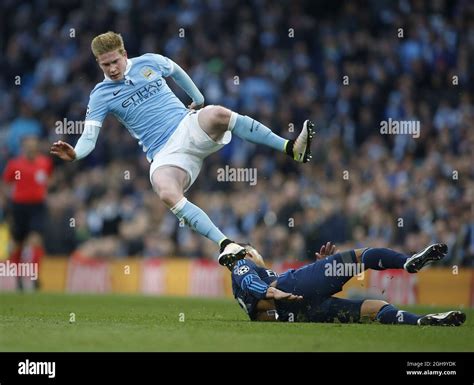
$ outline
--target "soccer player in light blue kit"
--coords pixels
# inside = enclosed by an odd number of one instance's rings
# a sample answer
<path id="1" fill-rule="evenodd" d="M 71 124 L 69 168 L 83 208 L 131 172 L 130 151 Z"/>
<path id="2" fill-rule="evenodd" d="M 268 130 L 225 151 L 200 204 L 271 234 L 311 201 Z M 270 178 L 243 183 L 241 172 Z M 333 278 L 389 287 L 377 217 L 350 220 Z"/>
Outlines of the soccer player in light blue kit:
<path id="1" fill-rule="evenodd" d="M 123 124 L 142 147 L 150 164 L 150 180 L 153 188 L 164 203 L 179 218 L 194 230 L 218 244 L 220 248 L 219 263 L 226 266 L 245 256 L 245 249 L 225 236 L 213 223 L 205 212 L 185 198 L 184 194 L 195 181 L 206 157 L 220 149 L 231 140 L 232 133 L 252 143 L 263 144 L 286 153 L 296 161 L 304 163 L 311 159 L 310 147 L 314 126 L 308 119 L 304 122 L 302 130 L 296 140 L 287 140 L 276 135 L 269 128 L 249 117 L 241 115 L 221 106 L 210 105 L 203 108 L 204 98 L 190 78 L 179 66 L 167 57 L 150 53 L 128 60 L 121 35 L 109 31 L 93 38 L 91 49 L 105 77 L 91 92 L 85 120 L 84 131 L 74 148 L 63 141 L 54 142 L 50 152 L 64 160 L 71 161 L 82 159 L 93 150 L 103 122 L 107 114 L 111 113 Z M 171 77 L 193 100 L 187 109 L 166 84 L 165 77 Z"/>

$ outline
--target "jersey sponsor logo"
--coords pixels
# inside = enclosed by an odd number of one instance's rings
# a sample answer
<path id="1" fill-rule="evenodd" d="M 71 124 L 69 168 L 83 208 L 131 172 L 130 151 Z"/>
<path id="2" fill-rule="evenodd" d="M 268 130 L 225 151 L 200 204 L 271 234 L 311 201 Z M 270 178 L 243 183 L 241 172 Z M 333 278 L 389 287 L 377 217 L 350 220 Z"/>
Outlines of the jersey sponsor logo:
<path id="1" fill-rule="evenodd" d="M 118 94 L 118 92 L 119 94 L 122 89 L 120 87 L 119 89 L 113 92 L 113 96 L 119 95 Z"/>
<path id="2" fill-rule="evenodd" d="M 238 275 L 243 275 L 250 271 L 250 268 L 248 266 L 244 265 L 244 266 L 237 267 L 234 269 L 234 273 Z"/>
<path id="3" fill-rule="evenodd" d="M 163 79 L 159 79 L 149 83 L 139 89 L 129 97 L 122 102 L 122 108 L 126 108 L 130 106 L 136 107 L 159 92 L 163 85 Z"/>

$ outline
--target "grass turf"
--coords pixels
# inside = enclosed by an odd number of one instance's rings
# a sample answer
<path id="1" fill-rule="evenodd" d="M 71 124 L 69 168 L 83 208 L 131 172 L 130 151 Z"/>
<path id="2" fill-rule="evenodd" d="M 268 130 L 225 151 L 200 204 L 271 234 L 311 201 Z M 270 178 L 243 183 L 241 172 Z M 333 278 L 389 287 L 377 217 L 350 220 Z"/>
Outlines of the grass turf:
<path id="1" fill-rule="evenodd" d="M 274 323 L 251 323 L 235 301 L 228 299 L 181 298 L 114 295 L 97 295 L 0 293 L 0 351 L 48 352 L 63 351 L 119 351 L 180 351 L 198 352 L 219 351 L 231 352 L 250 351 L 264 352 L 273 351 L 297 352 L 301 351 L 350 352 L 356 351 L 369 352 L 474 351 L 474 309 L 467 309 L 467 321 L 462 327 L 422 327 L 398 325 L 364 324 Z M 453 309 L 439 308 L 406 307 L 402 308 L 419 314 Z"/>

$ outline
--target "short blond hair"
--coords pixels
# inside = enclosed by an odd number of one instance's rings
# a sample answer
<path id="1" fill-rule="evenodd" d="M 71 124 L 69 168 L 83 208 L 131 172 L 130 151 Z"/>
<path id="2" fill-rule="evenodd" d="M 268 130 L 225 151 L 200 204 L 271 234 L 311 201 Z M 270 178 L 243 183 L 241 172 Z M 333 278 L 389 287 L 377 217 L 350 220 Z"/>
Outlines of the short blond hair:
<path id="1" fill-rule="evenodd" d="M 93 53 L 96 58 L 100 55 L 106 53 L 114 51 L 118 49 L 120 54 L 123 55 L 125 52 L 124 43 L 121 35 L 112 31 L 108 31 L 108 32 L 98 35 L 94 37 L 91 43 L 91 49 Z"/>

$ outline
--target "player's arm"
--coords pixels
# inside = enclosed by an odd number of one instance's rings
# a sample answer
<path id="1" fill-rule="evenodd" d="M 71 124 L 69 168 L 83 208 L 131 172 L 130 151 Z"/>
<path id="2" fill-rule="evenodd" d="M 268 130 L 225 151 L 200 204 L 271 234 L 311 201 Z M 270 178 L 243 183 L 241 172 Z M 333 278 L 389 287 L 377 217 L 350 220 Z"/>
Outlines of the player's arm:
<path id="1" fill-rule="evenodd" d="M 284 300 L 289 301 L 300 300 L 304 298 L 301 296 L 290 293 L 285 292 L 274 287 L 270 286 L 267 291 L 265 299 Z"/>
<path id="2" fill-rule="evenodd" d="M 72 161 L 81 159 L 85 157 L 91 153 L 95 147 L 98 136 L 100 131 L 100 127 L 89 125 L 86 124 L 84 130 L 75 147 L 74 148 L 69 144 L 65 142 L 61 141 L 54 142 L 49 153 L 53 154 L 66 161 Z"/>
<path id="3" fill-rule="evenodd" d="M 50 153 L 66 161 L 72 161 L 82 159 L 91 153 L 95 147 L 102 123 L 108 111 L 107 105 L 98 94 L 98 92 L 93 91 L 91 94 L 84 124 L 84 129 L 81 136 L 76 144 L 74 148 L 68 143 L 61 141 L 54 142 L 51 148 Z"/>
<path id="4" fill-rule="evenodd" d="M 204 106 L 204 97 L 187 73 L 176 63 L 170 59 L 162 55 L 154 54 L 153 57 L 156 62 L 160 68 L 164 77 L 171 76 L 177 85 L 186 92 L 186 93 L 193 101 L 188 107 L 192 109 L 198 109 Z"/>
<path id="5" fill-rule="evenodd" d="M 233 275 L 243 291 L 253 296 L 258 299 L 291 300 L 299 300 L 303 297 L 284 292 L 274 287 L 270 286 L 263 281 L 248 262 L 242 259 L 233 269 Z"/>
<path id="6" fill-rule="evenodd" d="M 198 109 L 202 107 L 204 103 L 204 97 L 192 80 L 189 76 L 179 65 L 172 61 L 171 60 L 173 67 L 170 75 L 173 79 L 187 94 L 193 101 L 188 107 L 191 108 L 196 108 Z"/>

